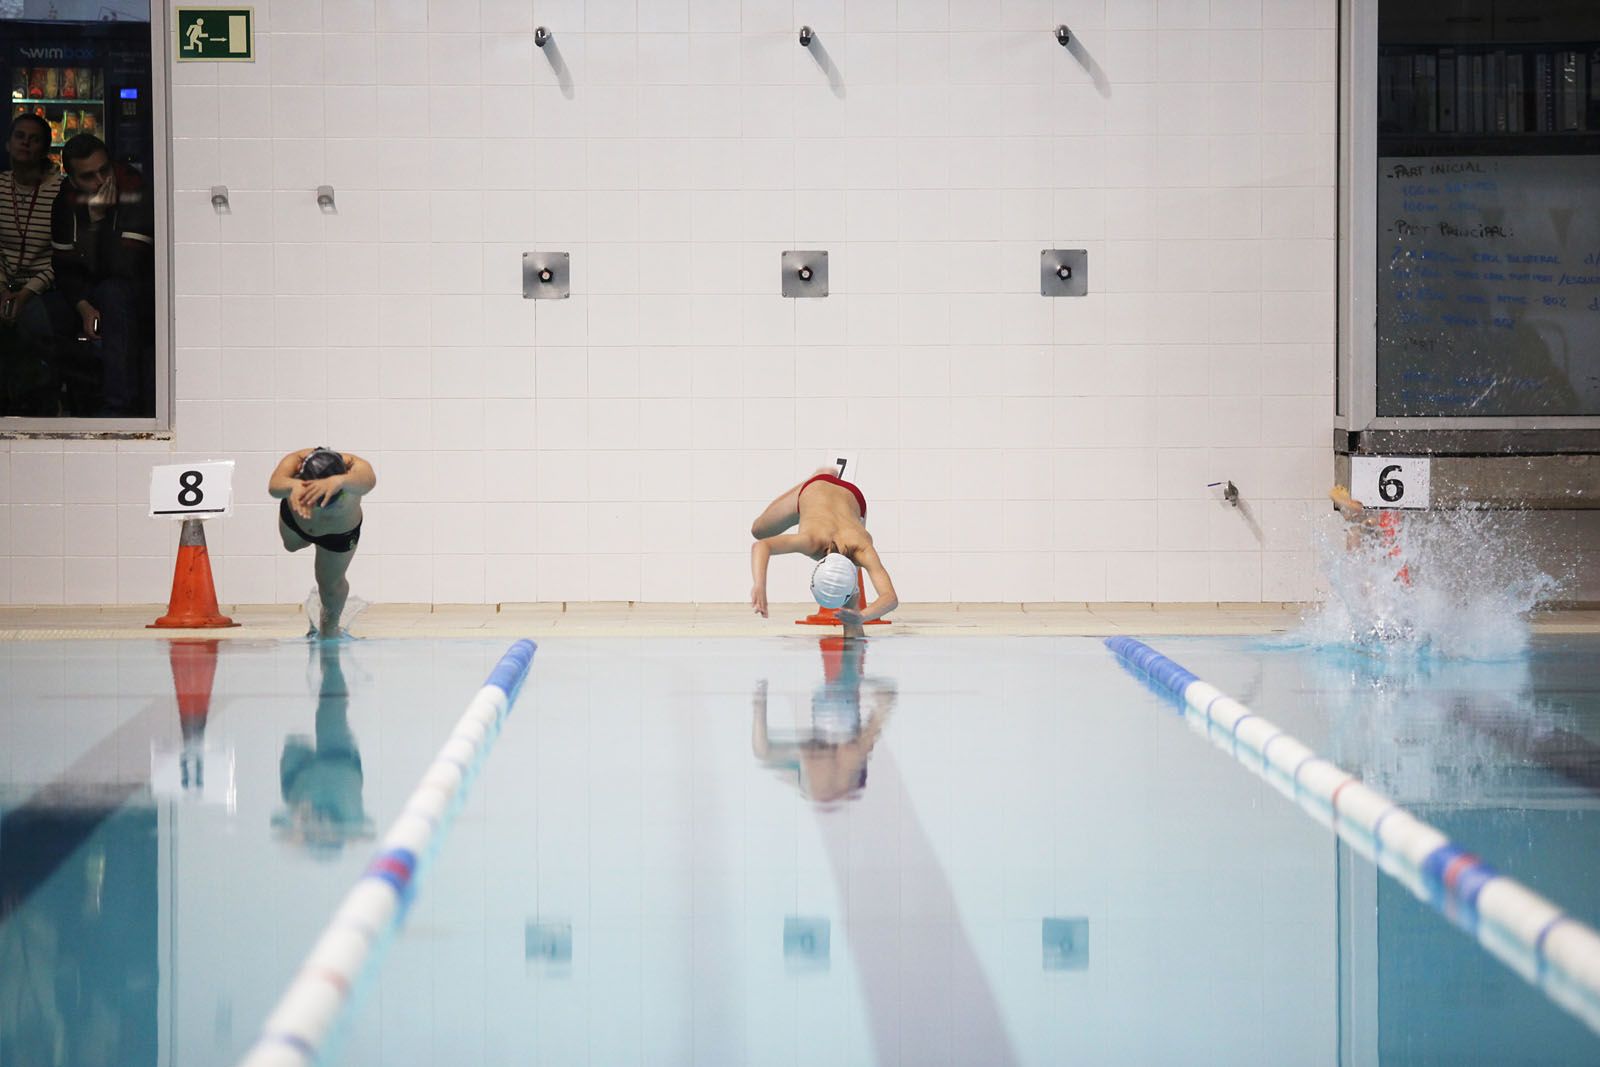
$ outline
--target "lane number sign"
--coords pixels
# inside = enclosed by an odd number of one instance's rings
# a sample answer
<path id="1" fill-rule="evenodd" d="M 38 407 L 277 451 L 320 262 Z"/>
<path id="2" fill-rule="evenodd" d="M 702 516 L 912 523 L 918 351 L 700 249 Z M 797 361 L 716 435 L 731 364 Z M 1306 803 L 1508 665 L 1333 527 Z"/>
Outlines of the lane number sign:
<path id="1" fill-rule="evenodd" d="M 1352 456 L 1350 493 L 1366 507 L 1384 509 L 1424 509 L 1430 506 L 1431 460 L 1424 457 L 1382 457 Z"/>
<path id="2" fill-rule="evenodd" d="M 823 465 L 832 466 L 835 470 L 836 476 L 843 480 L 853 481 L 859 476 L 858 463 L 858 454 L 853 451 L 840 451 L 829 452 Z"/>
<path id="3" fill-rule="evenodd" d="M 180 518 L 197 517 L 223 517 L 232 513 L 232 479 L 235 465 L 234 461 L 156 466 L 152 468 L 150 487 L 150 516 L 155 517 Z"/>

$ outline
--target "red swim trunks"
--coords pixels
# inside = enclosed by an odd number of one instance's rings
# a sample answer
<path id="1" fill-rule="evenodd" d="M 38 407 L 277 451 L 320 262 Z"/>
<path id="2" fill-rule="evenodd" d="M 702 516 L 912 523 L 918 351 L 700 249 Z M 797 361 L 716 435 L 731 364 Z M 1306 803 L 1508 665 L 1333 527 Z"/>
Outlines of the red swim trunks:
<path id="1" fill-rule="evenodd" d="M 1379 513 L 1378 526 L 1383 540 L 1391 545 L 1388 555 L 1392 557 L 1400 557 L 1402 553 L 1398 540 L 1402 522 L 1400 512 L 1393 510 L 1385 510 Z M 1395 577 L 1403 584 L 1409 586 L 1412 581 L 1408 565 L 1403 564 Z"/>
<path id="2" fill-rule="evenodd" d="M 867 513 L 867 506 L 862 491 L 854 484 L 831 474 L 821 473 L 806 480 L 801 486 L 797 495 L 797 500 L 807 487 L 816 482 L 825 482 L 845 489 L 852 493 L 857 500 L 861 516 L 864 520 Z"/>

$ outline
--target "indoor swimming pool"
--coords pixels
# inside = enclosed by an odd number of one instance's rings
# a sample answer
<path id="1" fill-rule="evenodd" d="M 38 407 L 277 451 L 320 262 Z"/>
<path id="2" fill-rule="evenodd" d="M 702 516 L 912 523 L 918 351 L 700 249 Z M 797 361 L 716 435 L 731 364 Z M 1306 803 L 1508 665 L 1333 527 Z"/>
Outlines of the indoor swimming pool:
<path id="1" fill-rule="evenodd" d="M 1095 638 L 877 637 L 866 645 L 800 635 L 780 638 L 542 638 L 529 677 L 385 955 L 341 1029 L 334 1062 L 349 1064 L 1325 1064 L 1596 1063 L 1600 1037 L 1215 745 Z M 0 647 L 0 1062 L 186 1066 L 238 1062 L 509 642 L 370 640 L 318 643 L 235 641 L 15 641 Z M 1149 643 L 1583 922 L 1600 924 L 1600 690 L 1592 668 L 1600 637 L 1538 636 L 1520 657 L 1492 663 L 1314 649 L 1262 638 L 1151 638 Z"/>

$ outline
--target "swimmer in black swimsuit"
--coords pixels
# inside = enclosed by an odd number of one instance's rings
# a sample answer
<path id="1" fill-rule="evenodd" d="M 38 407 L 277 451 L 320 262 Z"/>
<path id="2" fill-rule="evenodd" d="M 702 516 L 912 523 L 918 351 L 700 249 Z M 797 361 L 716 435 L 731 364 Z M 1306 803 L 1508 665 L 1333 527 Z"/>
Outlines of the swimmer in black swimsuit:
<path id="1" fill-rule="evenodd" d="M 269 480 L 269 495 L 280 500 L 279 531 L 285 548 L 293 553 L 309 546 L 316 546 L 315 575 L 322 608 L 319 635 L 335 637 L 350 588 L 345 576 L 359 540 L 362 521 L 361 498 L 375 486 L 375 474 L 370 464 L 360 457 L 319 447 L 293 452 L 283 457 Z"/>

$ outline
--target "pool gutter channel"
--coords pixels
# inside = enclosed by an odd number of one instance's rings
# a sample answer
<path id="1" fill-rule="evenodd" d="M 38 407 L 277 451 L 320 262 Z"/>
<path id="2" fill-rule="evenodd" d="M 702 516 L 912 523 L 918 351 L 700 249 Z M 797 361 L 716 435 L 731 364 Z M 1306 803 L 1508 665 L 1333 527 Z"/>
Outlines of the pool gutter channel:
<path id="1" fill-rule="evenodd" d="M 1121 636 L 1105 639 L 1107 647 L 1160 694 L 1182 706 L 1187 722 L 1288 798 L 1456 926 L 1474 936 L 1482 947 L 1600 1034 L 1600 933 L 1453 842 L 1442 833 L 1232 698 L 1141 641 Z"/>

